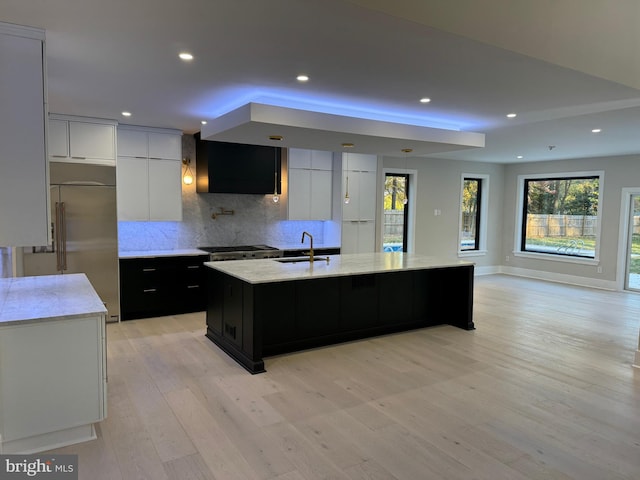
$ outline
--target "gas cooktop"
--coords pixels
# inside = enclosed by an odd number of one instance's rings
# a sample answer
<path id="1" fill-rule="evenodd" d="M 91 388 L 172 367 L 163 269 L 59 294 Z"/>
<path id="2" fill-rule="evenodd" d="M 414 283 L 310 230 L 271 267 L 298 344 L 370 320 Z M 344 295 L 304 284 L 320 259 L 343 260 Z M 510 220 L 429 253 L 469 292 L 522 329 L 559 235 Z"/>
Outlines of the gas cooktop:
<path id="1" fill-rule="evenodd" d="M 198 247 L 199 249 L 209 253 L 210 255 L 210 261 L 248 259 L 275 258 L 283 256 L 282 250 L 266 245 L 241 245 L 237 246 L 218 246 Z"/>

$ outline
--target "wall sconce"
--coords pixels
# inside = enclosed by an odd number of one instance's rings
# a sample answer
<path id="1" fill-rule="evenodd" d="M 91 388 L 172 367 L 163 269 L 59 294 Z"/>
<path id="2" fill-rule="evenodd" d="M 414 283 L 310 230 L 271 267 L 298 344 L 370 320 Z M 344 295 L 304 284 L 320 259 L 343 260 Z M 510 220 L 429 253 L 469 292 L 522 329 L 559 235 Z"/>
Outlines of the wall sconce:
<path id="1" fill-rule="evenodd" d="M 189 157 L 185 157 L 187 158 L 183 158 L 182 162 L 185 167 L 183 173 L 182 180 L 185 185 L 189 185 L 193 184 L 193 177 L 192 172 L 190 166 L 191 161 Z"/>

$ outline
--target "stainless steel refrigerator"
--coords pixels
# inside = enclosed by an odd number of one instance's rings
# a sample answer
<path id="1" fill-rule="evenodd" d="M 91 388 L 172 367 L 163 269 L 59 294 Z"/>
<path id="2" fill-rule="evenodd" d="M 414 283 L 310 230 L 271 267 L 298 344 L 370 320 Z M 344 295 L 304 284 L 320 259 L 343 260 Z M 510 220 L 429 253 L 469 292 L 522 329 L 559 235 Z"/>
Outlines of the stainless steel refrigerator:
<path id="1" fill-rule="evenodd" d="M 76 273 L 85 273 L 96 291 L 108 309 L 108 321 L 119 321 L 118 256 L 117 233 L 116 184 L 116 168 L 111 166 L 92 165 L 58 162 L 51 162 L 50 167 L 52 238 L 51 245 L 25 248 L 23 258 L 24 273 L 26 276 Z"/>

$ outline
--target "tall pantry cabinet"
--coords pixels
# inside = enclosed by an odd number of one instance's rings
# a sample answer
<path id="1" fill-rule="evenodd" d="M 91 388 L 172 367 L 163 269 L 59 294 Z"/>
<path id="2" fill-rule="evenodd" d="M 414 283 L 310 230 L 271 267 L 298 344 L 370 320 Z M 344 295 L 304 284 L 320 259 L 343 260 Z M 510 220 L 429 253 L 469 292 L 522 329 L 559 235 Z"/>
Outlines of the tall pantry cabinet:
<path id="1" fill-rule="evenodd" d="M 47 118 L 45 60 L 45 30 L 0 22 L 0 106 L 0 203 L 0 246 L 45 245 L 49 243 L 49 207 L 48 174 L 46 154 L 46 124 Z"/>
<path id="2" fill-rule="evenodd" d="M 342 153 L 342 173 L 343 197 L 342 214 L 342 232 L 341 253 L 359 253 L 375 251 L 377 190 L 377 156 L 368 154 Z M 349 202 L 344 204 L 344 199 L 348 194 Z"/>

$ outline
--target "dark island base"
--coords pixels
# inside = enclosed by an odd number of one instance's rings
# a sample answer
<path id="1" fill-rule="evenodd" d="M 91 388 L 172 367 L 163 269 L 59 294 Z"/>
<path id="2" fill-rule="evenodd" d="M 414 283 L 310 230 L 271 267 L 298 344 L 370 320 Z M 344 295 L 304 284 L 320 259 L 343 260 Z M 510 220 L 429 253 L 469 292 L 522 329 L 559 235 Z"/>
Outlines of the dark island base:
<path id="1" fill-rule="evenodd" d="M 250 284 L 213 269 L 209 270 L 207 321 L 207 337 L 252 374 L 265 372 L 263 357 L 376 336 L 443 324 L 448 324 L 467 330 L 475 329 L 472 319 L 473 301 L 473 265 L 455 267 L 334 277 L 261 284 Z"/>

